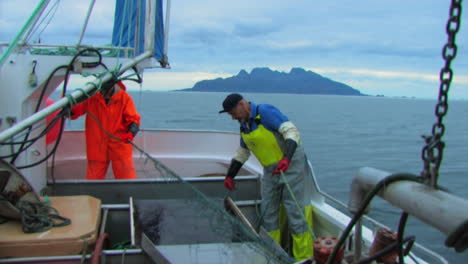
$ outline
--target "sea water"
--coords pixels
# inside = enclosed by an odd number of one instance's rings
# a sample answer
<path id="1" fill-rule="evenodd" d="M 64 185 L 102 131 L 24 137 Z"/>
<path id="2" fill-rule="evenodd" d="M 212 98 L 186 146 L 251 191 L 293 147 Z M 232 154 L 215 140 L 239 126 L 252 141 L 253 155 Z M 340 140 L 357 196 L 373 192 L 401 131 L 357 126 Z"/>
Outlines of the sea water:
<path id="1" fill-rule="evenodd" d="M 307 95 L 287 94 L 261 94 L 249 93 L 243 95 L 248 100 L 260 104 L 271 104 L 277 107 L 299 128 L 306 153 L 312 164 L 320 189 L 347 204 L 352 177 L 360 168 L 366 166 L 377 168 L 391 173 L 406 172 L 419 175 L 423 167 L 421 152 L 424 142 L 422 135 L 430 135 L 436 119 L 434 112 L 436 100 L 358 96 Z M 239 132 L 238 123 L 225 114 L 217 114 L 227 93 L 167 92 L 140 91 L 131 93 L 138 111 L 142 115 L 142 128 L 219 130 Z M 443 139 L 446 144 L 440 172 L 439 184 L 450 190 L 454 194 L 468 199 L 468 193 L 466 189 L 468 185 L 468 101 L 455 101 L 450 101 L 448 115 L 443 119 L 446 129 Z M 468 263 L 468 252 L 461 254 L 444 246 L 446 236 L 437 230 L 410 216 L 405 232 L 405 236 L 416 235 L 416 241 L 442 255 L 451 263 Z M 401 210 L 391 207 L 379 197 L 372 202 L 370 216 L 396 231 Z M 68 129 L 82 127 L 79 122 L 67 122 Z"/>

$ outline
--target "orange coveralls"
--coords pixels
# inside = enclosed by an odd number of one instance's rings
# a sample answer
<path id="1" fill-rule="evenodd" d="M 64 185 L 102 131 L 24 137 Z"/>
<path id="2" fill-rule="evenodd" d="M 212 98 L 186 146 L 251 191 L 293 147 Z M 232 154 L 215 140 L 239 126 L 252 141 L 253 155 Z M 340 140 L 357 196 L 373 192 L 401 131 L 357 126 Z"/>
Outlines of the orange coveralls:
<path id="1" fill-rule="evenodd" d="M 46 135 L 46 145 L 48 145 L 56 141 L 60 132 L 60 121 L 61 123 L 60 119 L 54 126 Z M 53 113 L 46 117 L 47 124 L 48 124 L 56 117 L 59 112 L 60 111 L 57 111 Z M 46 100 L 46 106 L 49 106 L 53 104 L 54 102 L 52 99 L 48 98 Z"/>
<path id="2" fill-rule="evenodd" d="M 72 109 L 72 114 L 71 119 L 75 119 L 86 113 L 85 129 L 87 157 L 88 162 L 87 167 L 87 179 L 104 179 L 110 162 L 112 160 L 112 167 L 115 179 L 134 179 L 136 176 L 132 155 L 132 145 L 124 142 L 120 140 L 122 135 L 127 133 L 129 128 L 130 124 L 134 122 L 140 126 L 140 116 L 136 111 L 133 101 L 129 94 L 125 92 L 125 86 L 119 82 L 118 85 L 123 89 L 114 94 L 107 105 L 103 97 L 99 92 L 90 98 Z M 115 139 L 107 134 L 106 131 L 115 137 L 119 139 Z M 99 124 L 95 119 L 99 119 Z"/>

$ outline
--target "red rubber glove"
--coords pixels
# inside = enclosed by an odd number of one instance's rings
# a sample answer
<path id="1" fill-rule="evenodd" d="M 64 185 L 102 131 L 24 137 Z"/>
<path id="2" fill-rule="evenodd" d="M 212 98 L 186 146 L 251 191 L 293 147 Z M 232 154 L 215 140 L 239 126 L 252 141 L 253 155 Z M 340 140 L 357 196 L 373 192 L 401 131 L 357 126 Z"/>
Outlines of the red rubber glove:
<path id="1" fill-rule="evenodd" d="M 290 165 L 290 161 L 286 158 L 282 158 L 278 163 L 277 167 L 276 168 L 273 173 L 274 174 L 280 174 L 280 170 L 281 171 L 284 173 L 288 169 Z"/>
<path id="2" fill-rule="evenodd" d="M 134 137 L 132 133 L 130 132 L 128 132 L 126 133 L 121 136 L 121 140 L 126 143 L 130 143 L 128 142 L 133 141 Z"/>
<path id="3" fill-rule="evenodd" d="M 231 191 L 234 191 L 235 187 L 235 183 L 233 178 L 231 177 L 225 177 L 224 184 L 225 188 Z"/>

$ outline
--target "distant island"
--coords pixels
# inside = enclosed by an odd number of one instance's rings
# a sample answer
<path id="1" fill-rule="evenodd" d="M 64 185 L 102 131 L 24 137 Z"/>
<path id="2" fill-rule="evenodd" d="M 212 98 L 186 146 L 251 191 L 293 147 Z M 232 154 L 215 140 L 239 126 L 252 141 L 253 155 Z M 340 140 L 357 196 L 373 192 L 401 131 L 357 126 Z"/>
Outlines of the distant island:
<path id="1" fill-rule="evenodd" d="M 211 80 L 205 80 L 197 82 L 192 88 L 177 90 L 180 91 L 203 92 L 231 92 L 274 93 L 309 94 L 340 95 L 348 95 L 361 96 L 366 95 L 357 90 L 343 83 L 337 82 L 322 76 L 312 71 L 307 71 L 301 68 L 292 68 L 289 73 L 284 72 L 274 71 L 265 66 L 261 68 L 255 68 L 249 73 L 242 69 L 237 75 L 227 78 L 219 78 Z"/>

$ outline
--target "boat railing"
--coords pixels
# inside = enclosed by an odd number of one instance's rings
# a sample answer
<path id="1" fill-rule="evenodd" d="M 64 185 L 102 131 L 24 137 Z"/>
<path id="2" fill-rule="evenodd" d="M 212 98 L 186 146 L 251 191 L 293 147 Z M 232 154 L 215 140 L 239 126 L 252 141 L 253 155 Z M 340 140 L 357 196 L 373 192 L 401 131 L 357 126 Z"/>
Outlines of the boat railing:
<path id="1" fill-rule="evenodd" d="M 444 258 L 440 255 L 416 242 L 415 242 L 412 250 L 409 254 L 410 258 L 415 259 L 419 258 L 424 260 L 429 263 L 433 263 L 448 264 L 449 262 Z M 339 200 L 328 194 L 320 190 L 318 191 L 324 196 L 326 200 L 331 202 L 337 206 L 334 208 L 340 209 L 341 212 L 347 214 L 345 215 L 351 216 L 347 205 Z M 374 219 L 366 215 L 362 216 L 367 223 L 371 224 L 374 231 L 380 228 L 390 229 L 390 228 Z M 416 252 L 417 257 L 412 252 Z M 415 260 L 416 264 L 418 262 Z"/>
<path id="2" fill-rule="evenodd" d="M 72 56 L 78 54 L 79 51 L 83 49 L 92 47 L 93 48 L 100 51 L 102 56 L 108 57 L 131 58 L 134 52 L 135 48 L 131 47 L 102 46 L 78 45 L 62 45 L 54 44 L 32 43 L 26 43 L 28 44 L 18 45 L 21 48 L 27 49 L 31 54 L 36 55 L 68 55 Z M 4 42 L 0 42 L 0 49 L 9 47 L 10 43 Z"/>

